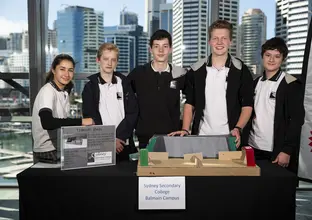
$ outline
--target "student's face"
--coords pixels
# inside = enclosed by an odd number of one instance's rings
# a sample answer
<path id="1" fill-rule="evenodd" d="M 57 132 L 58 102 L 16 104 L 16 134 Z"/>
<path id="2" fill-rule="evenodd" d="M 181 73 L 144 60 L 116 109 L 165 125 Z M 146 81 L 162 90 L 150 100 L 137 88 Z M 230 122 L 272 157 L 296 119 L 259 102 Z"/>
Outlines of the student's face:
<path id="1" fill-rule="evenodd" d="M 60 88 L 64 88 L 72 79 L 74 75 L 74 66 L 72 62 L 68 60 L 62 60 L 59 65 L 57 65 L 55 69 L 52 69 L 52 71 L 54 75 L 54 81 Z"/>
<path id="2" fill-rule="evenodd" d="M 152 45 L 152 49 L 151 47 L 150 49 L 151 54 L 152 52 L 153 58 L 156 62 L 168 62 L 168 58 L 172 50 L 170 46 L 169 41 L 166 37 L 165 39 L 158 40 L 154 40 Z"/>
<path id="3" fill-rule="evenodd" d="M 278 71 L 278 70 L 282 64 L 283 60 L 283 55 L 277 50 L 266 50 L 263 55 L 263 64 L 265 71 L 274 72 Z"/>
<path id="4" fill-rule="evenodd" d="M 116 51 L 110 50 L 104 50 L 99 60 L 97 57 L 97 62 L 98 62 L 100 66 L 101 72 L 108 74 L 114 73 L 112 72 L 116 69 L 118 62 L 118 55 Z"/>
<path id="5" fill-rule="evenodd" d="M 221 29 L 214 29 L 211 33 L 211 38 L 209 41 L 210 47 L 211 45 L 211 50 L 212 54 L 219 56 L 221 56 L 226 55 L 231 44 L 230 35 L 230 31 L 227 29 L 223 29 L 223 28 Z"/>

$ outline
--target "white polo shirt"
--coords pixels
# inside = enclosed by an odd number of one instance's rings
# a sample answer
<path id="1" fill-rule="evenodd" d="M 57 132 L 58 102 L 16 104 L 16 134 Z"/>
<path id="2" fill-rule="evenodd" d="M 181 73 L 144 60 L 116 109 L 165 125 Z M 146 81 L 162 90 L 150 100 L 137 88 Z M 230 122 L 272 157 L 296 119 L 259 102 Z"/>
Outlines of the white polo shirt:
<path id="1" fill-rule="evenodd" d="M 124 103 L 124 97 L 122 83 L 122 79 L 119 77 L 114 75 L 111 83 L 106 83 L 101 77 L 99 80 L 100 97 L 99 104 L 99 110 L 101 117 L 103 126 L 104 125 L 113 125 L 117 128 L 121 121 L 125 118 Z"/>
<path id="2" fill-rule="evenodd" d="M 213 66 L 207 66 L 206 69 L 207 72 L 205 90 L 205 104 L 204 115 L 202 120 L 199 126 L 199 135 L 228 135 L 229 133 L 228 117 L 227 112 L 226 94 L 227 86 L 227 78 L 229 69 L 226 65 L 219 70 Z"/>
<path id="3" fill-rule="evenodd" d="M 70 106 L 69 99 L 69 95 L 67 91 L 63 91 L 59 89 L 56 85 L 51 82 L 45 84 L 40 90 L 36 97 L 33 108 L 32 117 L 32 135 L 34 140 L 34 144 L 33 151 L 36 152 L 45 152 L 55 150 L 57 149 L 57 129 L 53 130 L 47 130 L 43 129 L 39 115 L 40 110 L 44 109 L 48 109 L 52 111 L 53 117 L 58 118 L 67 118 L 69 114 Z"/>
<path id="4" fill-rule="evenodd" d="M 255 113 L 255 117 L 252 121 L 252 127 L 249 138 L 249 145 L 255 148 L 260 150 L 272 152 L 274 143 L 274 118 L 275 114 L 276 94 L 280 83 L 285 76 L 285 72 L 280 71 L 270 79 L 267 79 L 264 75 L 260 78 L 255 89 L 254 108 Z"/>

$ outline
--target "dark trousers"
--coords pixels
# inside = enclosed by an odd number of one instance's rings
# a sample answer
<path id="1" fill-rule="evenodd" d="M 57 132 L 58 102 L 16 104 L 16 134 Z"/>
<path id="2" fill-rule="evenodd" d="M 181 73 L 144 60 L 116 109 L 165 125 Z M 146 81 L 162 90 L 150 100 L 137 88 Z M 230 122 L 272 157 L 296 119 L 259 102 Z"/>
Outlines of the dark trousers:
<path id="1" fill-rule="evenodd" d="M 139 142 L 139 147 L 138 145 L 139 149 L 143 149 L 147 147 L 148 143 L 143 142 Z"/>
<path id="2" fill-rule="evenodd" d="M 135 147 L 131 146 L 132 147 L 128 146 L 124 146 L 124 148 L 122 152 L 118 153 L 116 153 L 116 161 L 117 163 L 122 161 L 126 161 L 129 160 L 129 154 L 136 153 L 137 151 L 137 149 Z"/>
<path id="3" fill-rule="evenodd" d="M 258 160 L 264 160 L 273 161 L 277 158 L 273 158 L 273 153 L 271 152 L 261 150 L 253 148 L 254 150 L 255 159 Z M 296 174 L 297 176 L 298 168 L 298 162 L 297 155 L 295 154 L 291 156 L 290 159 L 288 167 L 286 167 L 287 170 Z"/>
<path id="4" fill-rule="evenodd" d="M 255 148 L 253 148 L 254 150 L 255 159 L 258 160 L 267 160 L 271 161 L 275 159 L 273 158 L 272 157 L 272 152 L 260 150 Z"/>
<path id="5" fill-rule="evenodd" d="M 139 149 L 143 149 L 146 148 L 149 143 L 149 141 L 152 136 L 138 136 L 139 146 L 138 145 Z"/>

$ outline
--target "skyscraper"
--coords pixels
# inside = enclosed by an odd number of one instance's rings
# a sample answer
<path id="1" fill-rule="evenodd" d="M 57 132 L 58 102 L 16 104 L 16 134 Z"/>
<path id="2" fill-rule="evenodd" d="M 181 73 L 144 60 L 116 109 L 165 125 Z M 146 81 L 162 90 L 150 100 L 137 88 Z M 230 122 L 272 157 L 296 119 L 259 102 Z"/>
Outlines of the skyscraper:
<path id="1" fill-rule="evenodd" d="M 308 30 L 308 26 L 310 22 L 311 16 L 308 12 L 312 10 L 312 0 L 303 0 L 299 1 L 291 0 L 276 0 L 276 22 L 275 35 L 284 39 L 287 43 L 289 51 L 288 57 L 286 61 L 283 66 L 287 73 L 292 74 L 301 74 L 305 47 Z"/>
<path id="2" fill-rule="evenodd" d="M 103 16 L 103 12 L 95 12 L 94 9 L 78 6 L 69 6 L 62 10 L 57 12 L 57 19 L 56 23 L 57 33 L 57 45 L 59 53 L 67 53 L 73 56 L 73 57 L 77 63 L 75 70 L 77 74 L 82 73 L 94 73 L 98 71 L 98 66 L 96 62 L 96 53 L 99 46 L 103 43 L 104 37 Z M 75 90 L 79 95 L 83 89 L 84 81 L 75 81 Z"/>
<path id="3" fill-rule="evenodd" d="M 232 45 L 230 49 L 230 53 L 235 56 L 239 56 L 238 49 L 238 39 L 237 35 L 239 22 L 239 0 L 219 0 L 219 19 L 222 19 L 231 22 L 231 23 L 233 26 L 233 30 Z"/>
<path id="4" fill-rule="evenodd" d="M 159 29 L 160 11 L 160 5 L 166 3 L 166 0 L 145 0 L 145 12 L 146 18 L 145 25 L 147 29 L 146 32 L 147 32 L 149 37 L 157 30 Z"/>
<path id="5" fill-rule="evenodd" d="M 149 39 L 147 33 L 143 32 L 143 27 L 138 25 L 121 25 L 117 26 L 104 27 L 104 42 L 108 42 L 113 43 L 117 45 L 119 49 L 119 57 L 118 64 L 115 70 L 127 75 L 131 71 L 138 65 L 142 65 L 148 62 L 149 58 L 149 54 L 148 45 Z"/>
<path id="6" fill-rule="evenodd" d="M 127 11 L 125 9 L 120 12 L 120 25 L 138 25 L 138 15 L 135 13 Z"/>
<path id="7" fill-rule="evenodd" d="M 7 43 L 7 49 L 14 52 L 21 51 L 22 51 L 22 33 L 10 33 Z"/>
<path id="8" fill-rule="evenodd" d="M 173 16 L 173 14 L 172 3 L 169 3 L 165 4 L 161 4 L 160 7 L 160 13 L 159 28 L 162 29 L 166 30 L 171 34 L 172 34 Z"/>
<path id="9" fill-rule="evenodd" d="M 5 37 L 1 37 L 0 35 L 0 50 L 7 50 L 8 46 L 9 38 Z"/>
<path id="10" fill-rule="evenodd" d="M 248 9 L 244 14 L 242 18 L 241 31 L 241 43 L 242 47 L 241 48 L 242 58 L 246 64 L 254 74 L 261 74 L 263 67 L 262 68 L 261 48 L 262 44 L 266 41 L 266 17 L 264 13 L 259 9 Z"/>
<path id="11" fill-rule="evenodd" d="M 210 52 L 210 48 L 208 45 L 209 36 L 208 32 L 209 26 L 212 22 L 218 19 L 219 5 L 217 0 L 174 0 L 173 3 L 173 57 L 172 59 L 173 63 L 179 66 L 188 67 L 192 64 L 196 62 L 200 59 L 205 58 Z"/>

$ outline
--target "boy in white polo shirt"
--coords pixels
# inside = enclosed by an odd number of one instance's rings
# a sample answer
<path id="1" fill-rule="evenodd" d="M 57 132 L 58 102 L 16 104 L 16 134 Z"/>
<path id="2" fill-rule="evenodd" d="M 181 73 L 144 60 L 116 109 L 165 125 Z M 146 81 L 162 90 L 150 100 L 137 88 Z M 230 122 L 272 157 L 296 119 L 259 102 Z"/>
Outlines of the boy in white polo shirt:
<path id="1" fill-rule="evenodd" d="M 255 87 L 254 108 L 254 113 L 252 119 L 252 127 L 249 138 L 249 145 L 254 147 L 256 159 L 267 159 L 283 167 L 288 167 L 289 170 L 297 172 L 298 156 L 301 128 L 304 122 L 303 89 L 302 85 L 299 80 L 281 70 L 282 63 L 286 58 L 288 54 L 288 49 L 283 39 L 275 37 L 270 39 L 262 45 L 262 51 L 261 53 L 263 61 L 264 71 L 263 75 L 257 78 L 254 83 Z"/>
<path id="2" fill-rule="evenodd" d="M 117 159 L 118 161 L 128 159 L 128 154 L 135 151 L 134 141 L 132 137 L 138 114 L 138 108 L 136 98 L 126 77 L 122 74 L 115 71 L 118 61 L 119 50 L 116 45 L 109 43 L 105 43 L 100 46 L 97 55 L 97 61 L 100 66 L 100 72 L 92 75 L 88 77 L 90 81 L 86 84 L 82 93 L 83 105 L 83 117 L 90 117 L 94 119 L 96 125 L 116 125 L 116 143 Z"/>
<path id="3" fill-rule="evenodd" d="M 186 101 L 184 107 L 182 130 L 168 135 L 179 135 L 183 136 L 188 134 L 197 135 L 226 135 L 230 134 L 236 137 L 236 147 L 238 148 L 242 144 L 246 144 L 248 137 L 248 131 L 244 129 L 251 116 L 253 103 L 253 81 L 252 76 L 247 66 L 239 59 L 229 54 L 229 49 L 232 42 L 233 28 L 232 24 L 224 20 L 217 20 L 210 25 L 209 30 L 209 43 L 211 50 L 209 57 L 200 60 L 192 65 L 186 76 Z"/>

